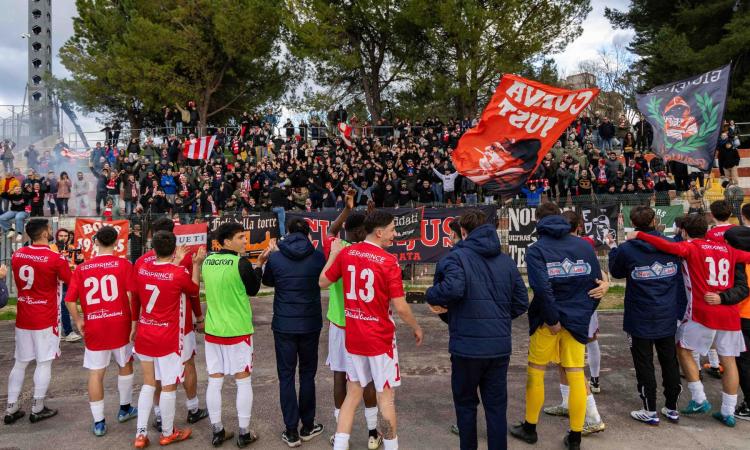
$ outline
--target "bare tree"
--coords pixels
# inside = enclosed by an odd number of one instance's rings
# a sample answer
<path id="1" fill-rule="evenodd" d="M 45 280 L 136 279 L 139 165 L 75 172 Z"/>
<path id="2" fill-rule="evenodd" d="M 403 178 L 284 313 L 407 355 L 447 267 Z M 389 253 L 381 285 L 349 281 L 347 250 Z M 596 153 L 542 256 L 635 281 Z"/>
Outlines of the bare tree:
<path id="1" fill-rule="evenodd" d="M 635 95 L 640 86 L 640 78 L 636 69 L 636 62 L 632 53 L 621 43 L 614 43 L 611 47 L 599 49 L 596 59 L 584 60 L 578 64 L 579 71 L 590 73 L 596 77 L 597 85 L 602 91 L 602 100 L 614 102 L 622 101 L 622 108 L 628 119 L 632 123 L 638 114 Z"/>

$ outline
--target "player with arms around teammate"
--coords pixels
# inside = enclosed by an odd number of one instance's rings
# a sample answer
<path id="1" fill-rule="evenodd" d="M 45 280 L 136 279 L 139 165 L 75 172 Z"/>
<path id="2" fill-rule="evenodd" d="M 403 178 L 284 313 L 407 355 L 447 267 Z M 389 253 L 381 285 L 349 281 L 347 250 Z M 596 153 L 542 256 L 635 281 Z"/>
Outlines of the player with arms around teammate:
<path id="1" fill-rule="evenodd" d="M 18 401 L 23 385 L 25 371 L 30 361 L 36 360 L 32 411 L 29 418 L 32 423 L 57 415 L 57 410 L 48 408 L 43 404 L 51 378 L 51 361 L 60 355 L 60 339 L 58 326 L 60 310 L 60 283 L 69 283 L 71 276 L 70 268 L 65 258 L 51 250 L 48 245 L 52 235 L 48 221 L 40 218 L 30 219 L 26 225 L 25 230 L 31 241 L 31 245 L 21 248 L 13 253 L 11 262 L 14 279 L 18 290 L 17 314 L 15 332 L 15 363 L 10 373 L 8 383 L 8 405 L 4 419 L 5 424 L 11 424 L 24 416 Z"/>
<path id="2" fill-rule="evenodd" d="M 90 370 L 88 384 L 90 406 L 94 421 L 92 431 L 97 436 L 106 435 L 106 424 L 104 416 L 104 392 L 103 381 L 106 369 L 112 356 L 119 367 L 118 388 L 120 397 L 119 422 L 124 422 L 137 416 L 137 409 L 131 406 L 133 385 L 133 356 L 132 339 L 135 333 L 136 322 L 131 319 L 131 297 L 128 291 L 132 274 L 132 264 L 126 259 L 113 256 L 118 234 L 114 227 L 104 226 L 97 231 L 94 239 L 98 247 L 98 256 L 79 265 L 73 274 L 65 299 L 67 308 L 78 329 L 84 337 L 85 350 L 84 357 L 84 367 Z M 83 318 L 79 316 L 76 302 L 80 299 Z"/>
<path id="3" fill-rule="evenodd" d="M 174 264 L 174 260 L 181 260 L 186 250 L 182 247 L 176 252 L 176 237 L 172 232 L 158 231 L 152 237 L 152 246 L 156 254 L 156 260 L 142 265 L 136 271 L 135 306 L 134 317 L 139 317 L 136 331 L 135 352 L 140 360 L 144 381 L 139 395 L 137 432 L 134 446 L 139 449 L 148 446 L 147 426 L 157 379 L 161 382 L 162 390 L 160 397 L 162 416 L 162 431 L 159 444 L 166 445 L 190 438 L 191 430 L 187 428 L 181 430 L 174 428 L 176 387 L 184 378 L 184 363 L 181 354 L 184 350 L 184 317 L 186 313 L 186 297 L 199 294 L 200 266 L 205 258 L 205 251 L 202 247 L 193 259 L 193 270 L 192 277 L 185 268 Z"/>
<path id="4" fill-rule="evenodd" d="M 218 448 L 224 441 L 233 438 L 233 433 L 226 433 L 221 420 L 222 388 L 225 375 L 233 376 L 237 387 L 236 404 L 239 426 L 237 446 L 243 448 L 256 441 L 259 436 L 249 428 L 253 398 L 251 379 L 253 355 L 253 336 L 254 331 L 250 298 L 258 293 L 261 283 L 261 268 L 254 269 L 249 261 L 239 254 L 245 251 L 247 241 L 245 230 L 240 223 L 225 223 L 214 232 L 222 250 L 207 257 L 203 265 L 206 301 L 205 352 L 207 370 L 209 375 L 206 400 L 213 432 L 212 445 Z M 272 248 L 268 247 L 258 258 L 258 265 L 263 266 Z"/>
<path id="5" fill-rule="evenodd" d="M 334 416 L 337 422 L 347 392 L 346 365 L 347 354 L 345 344 L 345 319 L 343 282 L 341 279 L 329 286 L 329 298 L 327 316 L 329 321 L 328 348 L 328 355 L 326 363 L 333 372 L 334 378 L 333 386 L 334 394 Z M 360 211 L 352 211 L 356 191 L 350 189 L 346 196 L 345 207 L 331 226 L 323 242 L 324 257 L 329 258 L 332 245 L 343 226 L 345 233 L 345 240 L 340 241 L 342 248 L 363 241 L 367 234 L 364 227 L 365 213 Z M 363 399 L 365 406 L 364 413 L 368 430 L 368 450 L 376 450 L 382 443 L 382 436 L 377 432 L 378 416 L 377 398 L 373 383 L 369 383 L 363 393 Z M 333 445 L 335 436 L 331 435 L 330 441 Z"/>
<path id="6" fill-rule="evenodd" d="M 515 437 L 529 443 L 534 443 L 538 440 L 536 426 L 544 400 L 544 378 L 546 365 L 550 362 L 557 363 L 565 369 L 569 386 L 569 407 L 570 430 L 564 441 L 565 447 L 573 449 L 580 448 L 581 436 L 586 414 L 586 389 L 583 368 L 590 318 L 600 303 L 588 293 L 596 287 L 602 277 L 599 263 L 593 249 L 586 241 L 570 234 L 570 223 L 560 215 L 560 208 L 554 203 L 544 203 L 536 209 L 538 240 L 527 250 L 526 259 L 529 282 L 534 294 L 529 310 L 530 340 L 527 373 L 525 422 L 511 428 L 510 433 Z"/>
<path id="7" fill-rule="evenodd" d="M 628 234 L 629 239 L 637 238 L 651 244 L 658 250 L 681 257 L 688 269 L 684 280 L 688 297 L 688 303 L 684 318 L 677 331 L 678 357 L 688 383 L 692 399 L 682 413 L 688 415 L 707 413 L 711 411 L 711 405 L 706 398 L 702 383 L 699 379 L 698 367 L 692 355 L 693 350 L 705 356 L 714 341 L 724 372 L 722 379 L 722 408 L 712 416 L 731 428 L 735 426 L 735 411 L 739 381 L 735 358 L 746 349 L 741 329 L 740 315 L 736 306 L 725 303 L 720 294 L 733 287 L 735 280 L 735 266 L 737 262 L 750 263 L 750 253 L 737 250 L 723 243 L 713 242 L 704 239 L 709 228 L 706 218 L 700 214 L 691 214 L 684 220 L 682 233 L 685 242 L 670 242 L 643 232 L 637 231 Z"/>
<path id="8" fill-rule="evenodd" d="M 406 301 L 397 259 L 385 250 L 392 245 L 395 235 L 394 217 L 388 212 L 376 210 L 367 214 L 364 225 L 367 233 L 366 241 L 343 248 L 338 240 L 333 243 L 329 259 L 320 277 L 319 286 L 324 289 L 343 278 L 346 321 L 345 341 L 347 353 L 346 369 L 348 381 L 346 397 L 340 412 L 334 443 L 334 450 L 347 450 L 355 412 L 362 398 L 364 388 L 373 381 L 383 420 L 384 445 L 386 450 L 398 449 L 397 429 L 394 388 L 400 385 L 401 380 L 398 365 L 398 355 L 395 338 L 395 326 L 390 309 L 391 303 L 404 322 L 412 328 L 418 346 L 422 341 L 422 329 L 417 323 Z"/>
<path id="9" fill-rule="evenodd" d="M 194 328 L 202 329 L 204 318 L 201 307 L 199 295 L 189 296 L 189 307 L 184 318 L 184 345 L 182 354 L 182 359 L 185 364 L 184 377 L 182 385 L 186 395 L 186 406 L 188 411 L 187 422 L 193 424 L 209 416 L 206 408 L 199 408 L 199 401 L 197 393 L 197 374 L 195 366 L 196 338 Z M 152 235 L 159 231 L 173 232 L 175 225 L 171 218 L 161 217 L 151 222 L 150 231 Z M 154 418 L 153 425 L 157 431 L 162 432 L 162 422 L 159 398 L 160 398 L 161 384 L 157 381 L 154 396 Z M 153 248 L 136 260 L 134 267 L 134 273 L 144 264 L 156 260 L 156 255 Z M 189 252 L 180 260 L 174 260 L 173 262 L 185 268 L 192 275 L 192 263 L 193 253 Z M 192 321 L 195 316 L 195 328 Z"/>

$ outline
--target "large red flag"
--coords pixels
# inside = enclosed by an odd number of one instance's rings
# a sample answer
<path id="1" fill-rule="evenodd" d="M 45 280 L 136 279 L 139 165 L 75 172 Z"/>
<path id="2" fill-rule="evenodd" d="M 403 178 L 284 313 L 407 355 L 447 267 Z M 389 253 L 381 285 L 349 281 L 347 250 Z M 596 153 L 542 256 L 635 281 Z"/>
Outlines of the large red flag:
<path id="1" fill-rule="evenodd" d="M 502 78 L 491 100 L 483 112 L 478 125 L 464 133 L 452 155 L 452 160 L 458 172 L 479 184 L 491 183 L 488 187 L 491 192 L 503 194 L 515 193 L 533 174 L 545 155 L 570 124 L 599 93 L 599 89 L 568 90 L 549 86 L 511 74 L 506 74 Z"/>

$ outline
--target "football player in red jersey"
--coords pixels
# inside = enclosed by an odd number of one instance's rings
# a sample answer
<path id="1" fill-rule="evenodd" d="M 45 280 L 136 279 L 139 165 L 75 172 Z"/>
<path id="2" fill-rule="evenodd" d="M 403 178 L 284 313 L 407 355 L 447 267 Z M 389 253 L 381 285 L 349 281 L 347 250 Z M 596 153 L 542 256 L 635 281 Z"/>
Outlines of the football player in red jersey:
<path id="1" fill-rule="evenodd" d="M 194 424 L 208 416 L 208 409 L 199 407 L 197 391 L 197 374 L 194 361 L 196 350 L 196 337 L 193 325 L 193 317 L 195 317 L 196 328 L 202 330 L 204 326 L 204 317 L 201 307 L 199 296 L 189 296 L 190 308 L 185 315 L 185 328 L 184 349 L 182 356 L 185 366 L 184 378 L 182 383 L 186 396 L 186 405 L 188 412 L 187 423 Z M 169 217 L 163 217 L 153 221 L 150 227 L 151 234 L 161 231 L 173 232 L 175 224 Z M 161 384 L 157 381 L 154 397 L 154 420 L 153 425 L 160 433 L 162 422 L 161 413 L 159 403 Z M 134 268 L 136 272 L 142 264 L 156 260 L 156 254 L 152 248 L 135 261 Z M 181 261 L 175 260 L 192 274 L 192 253 L 188 253 Z"/>
<path id="2" fill-rule="evenodd" d="M 163 384 L 160 399 L 162 418 L 162 430 L 160 444 L 166 445 L 190 438 L 191 430 L 187 428 L 181 430 L 174 428 L 176 386 L 184 379 L 184 364 L 182 356 L 184 349 L 184 316 L 186 312 L 186 296 L 199 295 L 200 268 L 205 256 L 205 250 L 201 249 L 193 259 L 193 272 L 192 277 L 184 267 L 173 264 L 173 260 L 183 260 L 186 250 L 182 247 L 176 251 L 176 237 L 172 232 L 160 231 L 153 235 L 152 246 L 156 254 L 156 259 L 137 268 L 134 293 L 137 301 L 133 302 L 138 311 L 132 311 L 138 319 L 135 342 L 135 351 L 141 362 L 144 380 L 139 397 L 137 431 L 134 446 L 139 449 L 148 446 L 147 425 L 157 379 Z"/>
<path id="3" fill-rule="evenodd" d="M 691 214 L 686 217 L 683 224 L 683 242 L 670 242 L 643 232 L 628 232 L 628 239 L 636 238 L 646 241 L 658 250 L 681 257 L 688 269 L 684 279 L 688 302 L 684 318 L 677 331 L 678 355 L 692 398 L 687 407 L 680 411 L 686 415 L 709 413 L 711 409 L 699 377 L 698 367 L 692 355 L 693 350 L 705 356 L 714 341 L 722 365 L 725 369 L 722 379 L 722 401 L 721 410 L 714 413 L 713 417 L 729 427 L 735 427 L 735 411 L 739 381 L 735 358 L 746 350 L 738 310 L 735 305 L 723 303 L 720 294 L 734 286 L 735 263 L 750 263 L 750 253 L 737 250 L 723 243 L 712 242 L 705 239 L 708 228 L 707 218 L 700 214 Z"/>
<path id="4" fill-rule="evenodd" d="M 5 424 L 11 424 L 24 416 L 24 411 L 20 410 L 18 398 L 22 388 L 26 368 L 31 360 L 36 360 L 36 368 L 34 374 L 34 397 L 30 421 L 35 422 L 57 415 L 57 410 L 45 407 L 44 401 L 51 377 L 51 363 L 60 353 L 60 340 L 58 324 L 60 312 L 60 284 L 69 282 L 71 274 L 67 261 L 60 255 L 50 250 L 48 245 L 52 235 L 48 220 L 40 218 L 33 218 L 26 225 L 25 230 L 31 241 L 31 245 L 22 248 L 13 253 L 11 262 L 14 278 L 18 291 L 17 313 L 15 333 L 15 363 L 10 373 L 8 383 L 8 405 L 4 419 Z"/>
<path id="5" fill-rule="evenodd" d="M 118 384 L 120 399 L 119 422 L 124 422 L 137 416 L 137 409 L 131 406 L 133 385 L 132 341 L 135 331 L 135 322 L 131 318 L 130 296 L 128 288 L 132 274 L 132 264 L 126 259 L 113 256 L 119 233 L 111 226 L 104 226 L 97 231 L 94 239 L 98 247 L 98 255 L 90 260 L 79 265 L 74 272 L 65 298 L 67 309 L 84 339 L 85 348 L 84 367 L 90 370 L 88 384 L 90 406 L 94 421 L 92 431 L 97 437 L 106 434 L 106 424 L 104 416 L 104 392 L 103 381 L 106 369 L 112 356 L 119 367 Z M 79 316 L 76 302 L 80 299 L 83 318 Z"/>
<path id="6" fill-rule="evenodd" d="M 390 306 L 394 307 L 403 321 L 413 329 L 417 345 L 421 345 L 423 334 L 405 300 L 400 268 L 396 257 L 384 250 L 392 245 L 395 235 L 395 224 L 392 214 L 376 209 L 368 214 L 364 224 L 367 234 L 365 241 L 343 248 L 338 240 L 333 243 L 328 261 L 320 277 L 319 284 L 321 288 L 327 288 L 339 279 L 343 279 L 346 323 L 345 344 L 347 352 L 346 369 L 348 381 L 346 397 L 340 412 L 334 443 L 334 450 L 347 450 L 353 422 L 354 414 L 362 398 L 364 388 L 374 382 L 380 411 L 383 417 L 384 446 L 386 450 L 398 449 L 396 413 L 393 388 L 401 384 L 395 335 L 395 324 L 392 318 Z"/>

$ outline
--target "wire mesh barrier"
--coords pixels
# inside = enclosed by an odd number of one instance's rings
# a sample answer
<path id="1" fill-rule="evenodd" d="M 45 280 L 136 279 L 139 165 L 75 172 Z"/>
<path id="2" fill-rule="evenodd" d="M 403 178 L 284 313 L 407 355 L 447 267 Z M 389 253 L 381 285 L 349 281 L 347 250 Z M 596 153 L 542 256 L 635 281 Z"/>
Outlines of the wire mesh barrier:
<path id="1" fill-rule="evenodd" d="M 397 242 L 394 251 L 401 263 L 405 278 L 414 286 L 423 286 L 431 283 L 435 262 L 447 252 L 451 246 L 449 223 L 467 208 L 480 207 L 494 216 L 502 251 L 514 259 L 521 270 L 525 274 L 525 249 L 536 241 L 535 208 L 542 202 L 557 200 L 562 209 L 577 211 L 582 224 L 582 234 L 590 237 L 597 246 L 597 253 L 604 268 L 608 262 L 608 250 L 604 242 L 607 236 L 611 236 L 619 243 L 623 242 L 629 227 L 628 212 L 634 206 L 647 205 L 657 209 L 658 226 L 667 236 L 674 235 L 674 218 L 689 212 L 706 214 L 711 201 L 726 200 L 722 193 L 699 190 L 678 195 L 674 192 L 626 194 L 613 195 L 609 194 L 551 198 L 545 194 L 539 198 L 516 198 L 500 203 L 488 197 L 487 201 L 474 204 L 419 203 L 412 201 L 393 210 L 422 209 L 420 237 L 416 242 Z M 179 225 L 206 224 L 196 233 L 204 233 L 197 241 L 211 245 L 210 232 L 221 224 L 230 221 L 242 222 L 248 233 L 248 257 L 256 257 L 280 231 L 279 222 L 298 215 L 311 221 L 314 244 L 320 246 L 324 235 L 338 214 L 337 210 L 315 211 L 284 210 L 257 212 L 246 213 L 224 212 L 218 215 L 183 214 L 141 214 L 126 216 L 116 207 L 112 219 L 105 219 L 99 216 L 50 217 L 54 247 L 65 255 L 73 266 L 91 256 L 95 246 L 91 236 L 103 225 L 114 225 L 120 233 L 116 247 L 116 253 L 133 261 L 148 250 L 151 224 L 158 218 L 167 217 Z M 27 243 L 25 235 L 3 233 L 0 242 L 0 260 L 9 265 L 13 251 Z M 739 223 L 740 208 L 745 201 L 744 197 L 729 199 L 735 221 Z M 65 230 L 70 238 L 64 242 L 57 239 Z M 15 292 L 12 277 L 7 277 L 11 293 Z M 188 234 L 196 235 L 194 227 Z"/>

